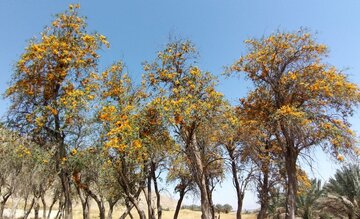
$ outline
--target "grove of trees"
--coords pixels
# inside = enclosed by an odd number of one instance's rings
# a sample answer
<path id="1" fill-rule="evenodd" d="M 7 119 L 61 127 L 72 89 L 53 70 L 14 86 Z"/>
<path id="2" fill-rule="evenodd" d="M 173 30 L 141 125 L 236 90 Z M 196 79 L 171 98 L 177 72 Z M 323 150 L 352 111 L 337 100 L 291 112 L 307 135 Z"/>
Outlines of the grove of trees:
<path id="1" fill-rule="evenodd" d="M 111 46 L 104 35 L 87 32 L 86 20 L 78 14 L 79 5 L 70 5 L 68 10 L 56 16 L 53 22 L 35 39 L 31 40 L 16 64 L 9 87 L 4 95 L 10 102 L 8 113 L 0 128 L 0 219 L 10 197 L 17 197 L 23 204 L 25 219 L 34 211 L 36 218 L 50 218 L 50 212 L 55 210 L 57 218 L 72 219 L 74 202 L 81 203 L 84 219 L 90 218 L 90 200 L 95 202 L 101 219 L 111 218 L 116 206 L 125 206 L 121 218 L 130 217 L 136 212 L 141 219 L 161 219 L 163 214 L 161 203 L 161 177 L 166 175 L 166 180 L 175 184 L 175 192 L 180 194 L 173 218 L 178 218 L 184 196 L 189 193 L 199 195 L 202 219 L 214 219 L 218 211 L 231 212 L 231 206 L 214 205 L 213 192 L 227 174 L 232 177 L 237 199 L 236 217 L 240 219 L 245 192 L 251 187 L 255 188 L 260 206 L 258 219 L 275 217 L 282 208 L 286 218 L 293 219 L 297 216 L 305 218 L 318 218 L 326 212 L 328 217 L 360 218 L 360 175 L 359 166 L 355 164 L 344 166 L 322 189 L 320 181 L 308 178 L 298 160 L 311 156 L 312 149 L 319 148 L 340 162 L 358 162 L 359 149 L 349 120 L 360 100 L 359 86 L 350 82 L 344 73 L 323 60 L 329 52 L 326 46 L 315 41 L 312 35 L 303 29 L 293 32 L 278 32 L 260 39 L 246 40 L 247 52 L 225 70 L 224 75 L 231 76 L 244 75 L 252 84 L 252 90 L 235 105 L 231 105 L 224 95 L 217 90 L 218 79 L 214 74 L 202 70 L 197 64 L 198 53 L 192 42 L 185 40 L 171 41 L 150 60 L 143 64 L 143 78 L 140 84 L 134 83 L 125 68 L 124 62 L 119 60 L 104 70 L 99 69 L 100 56 L 98 50 Z M 146 209 L 141 204 L 141 197 L 145 197 Z"/>

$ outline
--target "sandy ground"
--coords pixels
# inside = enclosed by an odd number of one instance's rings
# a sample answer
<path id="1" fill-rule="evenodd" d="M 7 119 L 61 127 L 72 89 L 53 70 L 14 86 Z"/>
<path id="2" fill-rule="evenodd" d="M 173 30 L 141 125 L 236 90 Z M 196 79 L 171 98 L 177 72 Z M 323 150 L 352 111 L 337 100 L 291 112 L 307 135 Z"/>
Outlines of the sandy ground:
<path id="1" fill-rule="evenodd" d="M 183 219 L 194 219 L 201 218 L 201 212 L 197 211 L 185 210 L 181 210 L 178 218 Z M 20 218 L 24 215 L 23 210 L 16 210 L 16 212 L 13 212 L 9 209 L 5 209 L 4 214 L 4 216 L 6 216 L 10 218 Z M 228 214 L 220 214 L 220 219 L 235 219 L 236 217 L 235 213 L 233 212 L 232 212 Z M 82 219 L 82 213 L 81 209 L 79 209 L 75 208 L 73 212 L 74 216 L 74 219 Z M 173 217 L 174 211 L 170 210 L 172 211 L 163 211 L 163 219 L 172 219 Z M 97 209 L 94 209 L 95 205 L 93 207 L 90 214 L 91 219 L 94 219 L 99 218 L 98 214 Z M 241 217 L 244 219 L 255 219 L 257 215 L 251 214 L 245 214 Z M 119 218 L 121 212 L 119 208 L 118 210 L 114 212 L 113 217 L 114 219 Z M 133 216 L 137 219 L 139 218 L 136 212 L 132 212 Z M 51 218 L 55 218 L 56 212 L 58 211 L 54 211 L 51 215 Z M 34 218 L 34 212 L 31 212 L 29 219 Z M 42 215 L 42 210 L 40 210 L 39 215 L 40 213 L 40 218 Z"/>
<path id="2" fill-rule="evenodd" d="M 16 199 L 11 199 L 7 204 L 7 209 L 5 209 L 4 216 L 11 218 L 22 218 L 25 212 L 22 210 L 23 204 L 20 200 Z M 163 210 L 163 219 L 172 219 L 174 214 L 174 210 L 176 205 L 176 200 L 166 196 L 162 197 L 162 206 L 166 209 L 172 209 L 167 211 Z M 183 209 L 185 210 L 181 210 L 178 219 L 201 219 L 201 211 L 194 211 Z M 73 213 L 74 219 L 82 219 L 82 209 L 80 203 L 75 201 L 73 207 Z M 99 218 L 98 208 L 95 202 L 91 200 L 90 205 L 90 218 L 93 219 Z M 122 213 L 124 212 L 125 208 L 119 205 L 114 207 L 113 218 L 115 219 L 119 218 Z M 231 212 L 228 214 L 221 214 L 219 219 L 235 219 L 236 217 L 235 212 Z M 257 218 L 255 214 L 244 214 L 242 218 L 245 219 L 253 219 Z M 144 209 L 144 210 L 147 215 L 147 207 L 145 203 L 141 201 L 140 207 Z M 53 209 L 51 213 L 51 218 L 55 218 L 57 213 L 57 209 Z M 132 215 L 137 219 L 139 218 L 137 213 L 133 208 Z M 29 216 L 29 219 L 34 218 L 34 211 L 32 211 Z M 39 217 L 42 217 L 43 213 L 42 209 L 40 207 Z M 11 209 L 17 208 L 14 212 Z M 107 208 L 106 210 L 106 216 L 107 214 Z"/>

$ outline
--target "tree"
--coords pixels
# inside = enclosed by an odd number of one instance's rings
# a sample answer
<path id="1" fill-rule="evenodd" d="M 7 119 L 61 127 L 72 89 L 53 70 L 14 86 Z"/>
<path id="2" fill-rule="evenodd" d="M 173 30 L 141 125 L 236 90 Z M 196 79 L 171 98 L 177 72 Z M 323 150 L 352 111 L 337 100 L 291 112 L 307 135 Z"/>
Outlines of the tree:
<path id="1" fill-rule="evenodd" d="M 248 120 L 248 115 L 242 109 L 240 105 L 237 111 L 237 115 L 240 119 L 241 123 L 240 136 L 240 142 L 243 148 L 243 154 L 246 156 L 247 162 L 253 166 L 252 176 L 250 179 L 255 186 L 260 206 L 260 210 L 257 216 L 258 219 L 262 219 L 267 218 L 267 214 L 271 193 L 271 189 L 281 182 L 281 177 L 279 173 L 280 166 L 283 164 L 278 154 L 278 147 L 270 131 L 265 129 L 266 127 L 251 120 L 251 115 Z"/>
<path id="2" fill-rule="evenodd" d="M 99 56 L 96 51 L 104 45 L 108 45 L 105 37 L 98 34 L 87 34 L 84 18 L 78 16 L 79 5 L 70 5 L 69 10 L 62 14 L 58 14 L 50 26 L 46 28 L 39 39 L 32 39 L 17 63 L 11 84 L 7 91 L 6 95 L 11 101 L 8 117 L 8 126 L 24 134 L 31 135 L 36 142 L 41 145 L 52 145 L 57 149 L 54 158 L 59 176 L 61 180 L 65 199 L 65 218 L 72 218 L 72 207 L 70 180 L 71 173 L 67 170 L 66 161 L 75 125 L 83 124 L 90 109 L 86 106 L 94 97 L 94 93 L 97 88 L 95 81 L 97 63 Z"/>
<path id="3" fill-rule="evenodd" d="M 179 197 L 175 210 L 174 214 L 173 219 L 177 219 L 180 211 L 183 199 L 188 192 L 192 192 L 196 193 L 197 191 L 195 182 L 190 170 L 189 169 L 189 164 L 186 162 L 189 162 L 184 155 L 180 152 L 178 153 L 174 153 L 170 160 L 167 178 L 167 182 L 178 182 L 174 190 L 179 193 Z"/>
<path id="4" fill-rule="evenodd" d="M 139 125 L 140 129 L 140 137 L 142 140 L 147 153 L 147 157 L 145 161 L 145 170 L 147 177 L 147 191 L 145 192 L 145 196 L 147 201 L 148 207 L 149 218 L 155 218 L 155 208 L 152 199 L 152 185 L 153 183 L 156 198 L 156 202 L 157 218 L 161 219 L 162 215 L 161 198 L 159 184 L 160 175 L 165 169 L 170 157 L 174 150 L 174 142 L 170 135 L 163 118 L 162 117 L 160 111 L 157 110 L 153 102 L 149 102 L 142 110 L 141 108 L 140 117 L 141 121 Z"/>
<path id="5" fill-rule="evenodd" d="M 211 119 L 219 112 L 223 102 L 222 94 L 215 90 L 215 81 L 213 76 L 209 73 L 203 72 L 197 67 L 193 63 L 196 53 L 195 49 L 191 43 L 186 41 L 170 42 L 163 51 L 159 52 L 156 61 L 151 64 L 147 63 L 143 66 L 147 74 L 146 76 L 148 85 L 153 89 L 154 103 L 165 118 L 171 133 L 175 133 L 177 142 L 181 147 L 181 151 L 185 154 L 191 165 L 191 172 L 200 191 L 202 214 L 203 219 L 213 218 L 213 209 L 211 197 L 211 190 L 209 186 L 209 178 L 207 165 L 210 148 L 214 148 L 213 143 L 209 142 L 208 133 L 206 135 L 207 139 L 202 136 L 212 125 Z M 215 157 L 218 156 L 214 153 Z"/>
<path id="6" fill-rule="evenodd" d="M 26 159 L 31 152 L 26 146 L 24 139 L 19 138 L 17 134 L 9 131 L 2 127 L 0 127 L 0 218 L 3 218 L 4 208 L 5 210 L 5 205 L 9 199 L 16 191 L 16 187 L 19 183 L 19 178 L 17 177 L 21 174 L 23 167 L 22 162 L 24 155 Z"/>
<path id="7" fill-rule="evenodd" d="M 359 104 L 360 96 L 358 86 L 348 81 L 346 76 L 334 67 L 324 63 L 322 59 L 327 53 L 326 46 L 317 43 L 303 30 L 294 33 L 283 33 L 279 32 L 268 37 L 259 40 L 253 39 L 246 41 L 249 52 L 230 67 L 229 71 L 244 72 L 254 85 L 254 89 L 247 97 L 242 100 L 244 106 L 253 116 L 253 121 L 268 125 L 267 130 L 271 130 L 277 142 L 281 149 L 280 153 L 284 157 L 287 181 L 287 193 L 286 200 L 287 218 L 295 218 L 297 184 L 296 175 L 297 170 L 296 165 L 300 153 L 305 153 L 308 149 L 319 146 L 339 159 L 343 159 L 343 154 L 350 154 L 355 151 L 354 136 L 347 119 L 352 113 L 355 105 Z"/>
<path id="8" fill-rule="evenodd" d="M 108 165 L 112 167 L 115 171 L 115 176 L 119 186 L 122 190 L 126 199 L 135 207 L 141 219 L 146 218 L 144 211 L 139 207 L 139 197 L 142 191 L 145 189 L 147 176 L 146 167 L 146 162 L 149 156 L 141 130 L 142 120 L 141 113 L 143 101 L 146 95 L 141 88 L 135 88 L 128 74 L 123 72 L 123 63 L 117 62 L 104 71 L 101 77 L 101 88 L 100 92 L 102 101 L 98 114 L 98 119 L 102 122 L 103 126 L 102 134 L 103 138 L 103 149 L 106 153 L 108 158 Z"/>
<path id="9" fill-rule="evenodd" d="M 239 117 L 237 108 L 225 104 L 224 111 L 221 117 L 214 126 L 216 126 L 217 131 L 214 137 L 224 148 L 226 152 L 224 159 L 232 175 L 233 184 L 235 188 L 237 197 L 237 207 L 236 218 L 241 219 L 241 215 L 244 197 L 250 183 L 253 179 L 255 169 L 254 168 L 253 162 L 251 162 L 251 152 L 254 141 L 250 143 L 249 133 L 250 132 L 241 115 Z"/>
<path id="10" fill-rule="evenodd" d="M 323 200 L 322 207 L 322 211 L 326 211 L 332 214 L 337 217 L 348 217 L 349 219 L 360 218 L 360 168 L 356 163 L 351 165 L 343 166 L 342 169 L 336 171 L 335 176 L 331 178 L 324 188 L 327 195 L 326 199 Z"/>

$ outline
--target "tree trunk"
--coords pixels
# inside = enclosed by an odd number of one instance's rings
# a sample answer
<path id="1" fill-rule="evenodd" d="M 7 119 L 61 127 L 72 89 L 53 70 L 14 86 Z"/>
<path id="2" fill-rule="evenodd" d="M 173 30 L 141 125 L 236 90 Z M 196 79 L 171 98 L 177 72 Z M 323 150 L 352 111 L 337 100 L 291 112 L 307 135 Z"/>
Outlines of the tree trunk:
<path id="1" fill-rule="evenodd" d="M 90 218 L 89 211 L 89 207 L 88 203 L 84 203 L 86 204 L 82 204 L 83 212 L 82 211 L 83 217 L 83 219 L 89 219 Z"/>
<path id="2" fill-rule="evenodd" d="M 91 191 L 88 187 L 84 187 L 83 189 L 87 194 L 88 195 L 94 199 L 98 206 L 99 211 L 99 215 L 100 219 L 105 219 L 105 208 L 103 200 L 101 197 L 99 197 Z"/>
<path id="3" fill-rule="evenodd" d="M 5 205 L 2 201 L 0 204 L 0 219 L 3 219 L 3 216 Z"/>
<path id="4" fill-rule="evenodd" d="M 110 202 L 109 200 L 109 208 L 108 212 L 107 219 L 112 219 L 113 209 L 116 203 L 117 202 Z"/>
<path id="5" fill-rule="evenodd" d="M 201 219 L 212 219 L 213 217 L 211 207 L 211 201 L 209 197 L 208 188 L 205 173 L 205 169 L 202 161 L 201 156 L 200 150 L 197 143 L 196 137 L 194 133 L 189 133 L 188 135 L 190 139 L 188 140 L 190 140 L 187 145 L 187 155 L 192 163 L 193 167 L 192 171 L 195 177 L 196 184 L 198 185 L 200 191 L 201 213 L 202 211 Z"/>
<path id="6" fill-rule="evenodd" d="M 296 165 L 297 155 L 294 149 L 290 148 L 287 148 L 287 153 L 285 158 L 286 164 L 287 182 L 287 186 L 286 207 L 286 219 L 295 219 L 296 201 L 297 184 L 296 171 Z"/>
<path id="7" fill-rule="evenodd" d="M 98 206 L 99 208 L 99 213 L 100 219 L 105 219 L 105 208 L 103 204 L 102 202 L 100 206 Z"/>
<path id="8" fill-rule="evenodd" d="M 257 219 L 266 219 L 267 217 L 267 212 L 269 204 L 269 163 L 267 162 L 263 163 L 262 164 L 261 169 L 263 176 L 263 178 L 262 183 L 261 180 L 261 176 L 259 180 L 261 182 L 261 184 L 260 191 L 258 189 L 258 197 L 260 201 L 260 210 L 257 216 Z M 265 149 L 267 151 L 269 148 L 268 144 L 266 144 Z M 266 156 L 268 156 L 268 152 L 265 152 L 266 154 Z"/>
<path id="9" fill-rule="evenodd" d="M 76 181 L 75 183 L 75 187 L 78 195 L 81 202 L 82 210 L 83 219 L 88 219 L 90 218 L 89 213 L 89 194 L 86 193 L 81 190 L 80 186 Z"/>
<path id="10" fill-rule="evenodd" d="M 33 198 L 30 206 L 29 209 L 26 210 L 26 206 L 25 204 L 24 211 L 25 212 L 24 215 L 23 219 L 27 219 L 29 215 L 30 214 L 32 209 L 33 209 L 35 202 L 35 198 Z"/>
<path id="11" fill-rule="evenodd" d="M 186 188 L 182 189 L 181 189 L 179 193 L 180 195 L 179 199 L 177 203 L 173 219 L 177 219 L 179 214 L 179 212 L 181 208 L 182 202 L 186 192 L 185 191 Z"/>
<path id="12" fill-rule="evenodd" d="M 135 206 L 134 205 L 130 205 L 129 201 L 128 200 L 127 198 L 125 201 L 126 209 L 126 211 L 121 215 L 120 219 L 125 219 L 128 214 L 130 218 L 133 219 L 133 217 L 131 213 L 131 209 Z"/>
<path id="13" fill-rule="evenodd" d="M 237 200 L 237 208 L 236 217 L 237 219 L 241 219 L 242 206 L 243 198 L 243 194 L 241 190 L 240 185 L 237 174 L 237 170 L 236 163 L 234 160 L 233 154 L 229 151 L 230 157 L 232 161 L 231 162 L 232 175 L 234 184 L 236 190 Z"/>
<path id="14" fill-rule="evenodd" d="M 158 217 L 156 218 L 161 219 L 162 217 L 162 211 L 161 202 L 161 198 L 158 186 L 156 174 L 156 166 L 155 162 L 151 162 L 151 173 L 154 184 L 154 188 L 156 196 L 156 200 L 157 214 Z"/>
<path id="15" fill-rule="evenodd" d="M 0 203 L 0 219 L 4 218 L 3 217 L 4 209 L 5 209 L 5 205 L 7 201 L 11 195 L 12 193 L 10 192 L 6 194 L 2 197 L 2 199 Z"/>
<path id="16" fill-rule="evenodd" d="M 210 181 L 206 176 L 206 188 L 209 202 L 211 214 L 211 218 L 214 219 L 215 219 L 215 208 L 213 204 L 212 198 L 212 194 L 214 187 L 212 188 L 210 188 Z"/>
<path id="17" fill-rule="evenodd" d="M 140 219 L 146 219 L 146 216 L 143 210 L 141 209 L 140 208 L 138 204 L 138 201 L 133 199 L 132 197 L 129 197 L 129 201 L 130 201 L 137 211 Z"/>
<path id="18" fill-rule="evenodd" d="M 34 207 L 34 219 L 39 219 L 39 215 L 40 205 L 38 200 L 37 200 Z"/>
<path id="19" fill-rule="evenodd" d="M 60 174 L 61 180 L 64 196 L 64 219 L 72 219 L 72 205 L 71 192 L 70 181 L 64 169 L 62 169 Z"/>
<path id="20" fill-rule="evenodd" d="M 260 208 L 260 210 L 257 216 L 257 219 L 266 219 L 267 217 L 268 201 L 266 202 L 262 202 Z"/>
<path id="21" fill-rule="evenodd" d="M 41 199 L 43 208 L 42 213 L 43 211 L 42 219 L 46 219 L 47 203 L 46 205 L 45 197 L 44 193 L 42 196 L 41 194 Z"/>
<path id="22" fill-rule="evenodd" d="M 52 202 L 49 207 L 49 211 L 47 215 L 47 219 L 50 219 L 53 206 L 54 206 L 57 201 L 56 195 L 55 195 L 52 201 Z"/>
<path id="23" fill-rule="evenodd" d="M 200 190 L 201 206 L 202 216 L 201 214 L 201 219 L 212 219 L 212 215 L 210 201 L 208 198 L 208 194 L 206 188 L 206 182 L 204 178 L 203 176 L 203 178 L 198 184 Z"/>
<path id="24" fill-rule="evenodd" d="M 156 219 L 155 216 L 154 209 L 152 203 L 152 191 L 151 180 L 152 180 L 151 176 L 151 172 L 152 170 L 150 166 L 150 172 L 147 178 L 147 195 L 145 196 L 146 198 L 148 209 L 148 218 L 151 219 Z"/>

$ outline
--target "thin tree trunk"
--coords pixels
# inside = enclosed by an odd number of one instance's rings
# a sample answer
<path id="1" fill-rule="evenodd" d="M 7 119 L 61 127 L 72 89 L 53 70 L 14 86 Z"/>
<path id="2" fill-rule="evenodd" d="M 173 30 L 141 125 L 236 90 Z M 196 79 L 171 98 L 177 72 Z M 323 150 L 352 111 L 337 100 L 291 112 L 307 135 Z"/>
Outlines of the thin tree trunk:
<path id="1" fill-rule="evenodd" d="M 287 155 L 285 159 L 286 161 L 287 182 L 287 186 L 286 207 L 286 219 L 295 219 L 296 201 L 297 184 L 296 173 L 296 163 L 297 155 L 295 151 L 291 148 L 287 148 Z"/>
<path id="2" fill-rule="evenodd" d="M 57 213 L 55 217 L 55 219 L 60 218 L 62 217 L 64 209 L 64 203 L 61 201 L 59 201 L 59 208 Z"/>
<path id="3" fill-rule="evenodd" d="M 41 194 L 41 198 L 43 209 L 43 210 L 42 213 L 43 211 L 42 219 L 45 219 L 46 217 L 47 206 L 45 198 L 45 194 L 43 194 L 42 196 Z"/>
<path id="4" fill-rule="evenodd" d="M 3 219 L 3 215 L 5 207 L 5 205 L 2 201 L 0 204 L 0 219 Z"/>
<path id="5" fill-rule="evenodd" d="M 183 199 L 186 193 L 185 190 L 186 188 L 182 189 L 181 189 L 179 193 L 180 196 L 178 201 L 176 207 L 173 219 L 177 219 L 179 214 L 179 210 L 180 211 Z"/>
<path id="6" fill-rule="evenodd" d="M 146 216 L 143 210 L 141 209 L 140 208 L 137 201 L 130 197 L 129 200 L 135 208 L 137 211 L 140 219 L 146 219 Z"/>
<path id="7" fill-rule="evenodd" d="M 39 215 L 40 205 L 38 200 L 37 199 L 34 207 L 34 219 L 39 219 Z"/>
<path id="8" fill-rule="evenodd" d="M 213 204 L 212 198 L 212 194 L 214 187 L 210 188 L 210 179 L 206 178 L 206 189 L 208 196 L 210 206 L 211 216 L 212 219 L 215 219 L 215 208 Z"/>
<path id="9" fill-rule="evenodd" d="M 241 215 L 242 210 L 243 202 L 244 195 L 241 189 L 238 177 L 238 171 L 237 166 L 235 161 L 234 150 L 228 149 L 228 151 L 231 161 L 231 167 L 233 182 L 234 186 L 236 190 L 237 200 L 237 208 L 236 217 L 237 219 L 241 219 L 242 216 Z"/>
<path id="10" fill-rule="evenodd" d="M 54 206 L 58 199 L 57 199 L 55 195 L 54 197 L 51 204 L 50 203 L 49 210 L 47 215 L 47 219 L 50 219 L 51 214 L 53 206 Z"/>
<path id="11" fill-rule="evenodd" d="M 2 197 L 2 201 L 0 203 L 0 219 L 4 218 L 3 217 L 4 209 L 5 209 L 5 205 L 9 198 L 12 194 L 11 192 L 10 192 L 6 194 Z"/>
<path id="12" fill-rule="evenodd" d="M 156 218 L 160 219 L 162 218 L 162 214 L 161 199 L 160 192 L 158 186 L 156 174 L 156 166 L 154 162 L 151 162 L 151 173 L 154 184 L 154 188 L 156 196 L 156 200 L 157 214 L 158 217 Z"/>
<path id="13" fill-rule="evenodd" d="M 83 219 L 87 219 L 91 218 L 89 216 L 89 202 L 88 204 L 89 199 L 89 195 L 87 194 L 84 195 L 81 191 L 80 186 L 76 183 L 75 182 L 75 187 L 81 203 L 82 209 L 82 211 Z"/>
<path id="14" fill-rule="evenodd" d="M 68 177 L 64 169 L 62 169 L 60 174 L 61 178 L 62 185 L 64 196 L 64 219 L 72 219 L 72 206 L 71 191 L 70 182 Z"/>
<path id="15" fill-rule="evenodd" d="M 154 210 L 152 203 L 152 189 L 151 182 L 152 178 L 151 174 L 152 170 L 150 166 L 150 172 L 147 178 L 147 193 L 145 197 L 146 197 L 147 204 L 148 208 L 148 218 L 151 219 L 155 219 L 155 215 Z"/>
<path id="16" fill-rule="evenodd" d="M 112 216 L 114 207 L 117 202 L 118 201 L 109 201 L 109 208 L 108 212 L 107 219 L 112 219 Z"/>
<path id="17" fill-rule="evenodd" d="M 81 202 L 82 208 L 83 219 L 89 219 L 90 217 L 89 212 L 90 214 L 89 209 L 89 204 L 88 195 L 82 203 Z"/>
<path id="18" fill-rule="evenodd" d="M 133 219 L 133 217 L 131 213 L 131 209 L 135 206 L 134 205 L 130 205 L 129 201 L 127 200 L 125 200 L 126 210 L 121 216 L 120 219 L 125 219 L 127 215 L 129 215 L 131 219 Z"/>
<path id="19" fill-rule="evenodd" d="M 30 214 L 32 209 L 33 209 L 35 202 L 35 198 L 33 198 L 30 206 L 29 209 L 26 210 L 26 204 L 24 210 L 24 214 L 23 219 L 27 219 L 29 215 Z"/>
<path id="20" fill-rule="evenodd" d="M 268 162 L 262 165 L 266 165 L 267 166 L 262 166 L 263 180 L 263 181 L 261 184 L 260 193 L 259 191 L 260 206 L 260 210 L 257 216 L 257 219 L 266 219 L 267 217 L 267 211 L 269 204 L 269 175 Z M 266 144 L 266 149 L 267 151 L 268 147 Z"/>
<path id="21" fill-rule="evenodd" d="M 83 188 L 86 193 L 91 197 L 94 199 L 98 206 L 99 211 L 99 215 L 100 219 L 105 219 L 105 208 L 104 203 L 101 197 L 100 198 L 95 194 L 87 187 L 85 187 Z"/>

